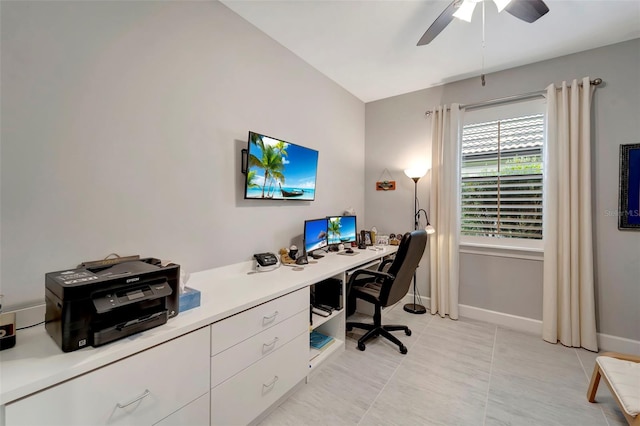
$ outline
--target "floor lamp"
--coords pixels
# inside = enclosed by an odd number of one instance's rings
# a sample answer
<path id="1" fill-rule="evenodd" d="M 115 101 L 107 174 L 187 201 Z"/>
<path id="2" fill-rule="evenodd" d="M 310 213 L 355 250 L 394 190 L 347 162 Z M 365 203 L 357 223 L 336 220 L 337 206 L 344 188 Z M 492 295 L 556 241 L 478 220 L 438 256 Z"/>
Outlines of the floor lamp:
<path id="1" fill-rule="evenodd" d="M 419 168 L 407 169 L 404 171 L 406 175 L 414 181 L 414 230 L 417 230 L 419 226 L 419 221 L 420 213 L 424 212 L 427 222 L 426 230 L 427 234 L 433 234 L 435 231 L 434 227 L 429 223 L 427 212 L 423 209 L 418 209 L 417 185 L 419 180 L 426 174 L 427 170 Z M 405 304 L 404 306 L 404 310 L 410 313 L 417 314 L 422 314 L 426 313 L 426 308 L 422 305 L 417 303 L 416 299 L 417 295 L 417 291 L 416 272 L 414 272 L 413 283 L 413 303 Z"/>

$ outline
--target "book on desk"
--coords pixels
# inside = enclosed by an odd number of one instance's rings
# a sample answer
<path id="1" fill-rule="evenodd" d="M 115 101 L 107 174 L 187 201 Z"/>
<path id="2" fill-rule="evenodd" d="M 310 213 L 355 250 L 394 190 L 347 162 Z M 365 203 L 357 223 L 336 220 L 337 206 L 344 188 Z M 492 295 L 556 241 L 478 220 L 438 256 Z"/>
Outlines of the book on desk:
<path id="1" fill-rule="evenodd" d="M 330 345 L 334 341 L 333 337 L 325 335 L 314 330 L 310 334 L 310 346 L 315 349 L 321 350 L 326 347 Z"/>

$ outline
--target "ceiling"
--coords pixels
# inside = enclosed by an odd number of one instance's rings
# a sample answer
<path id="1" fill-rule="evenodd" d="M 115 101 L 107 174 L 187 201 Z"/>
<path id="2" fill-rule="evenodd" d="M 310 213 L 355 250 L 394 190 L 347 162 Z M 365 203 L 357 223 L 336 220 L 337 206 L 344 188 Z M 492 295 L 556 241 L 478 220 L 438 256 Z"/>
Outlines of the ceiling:
<path id="1" fill-rule="evenodd" d="M 471 24 L 455 18 L 430 45 L 416 47 L 417 42 L 436 17 L 449 5 L 449 0 L 409 1 L 391 0 L 221 0 L 225 5 L 361 100 L 368 102 L 471 77 L 544 60 L 640 37 L 640 0 L 544 0 L 551 11 L 531 25 L 504 12 L 499 14 L 494 3 L 487 0 L 485 7 L 485 47 L 482 49 L 482 7 L 476 7 Z"/>

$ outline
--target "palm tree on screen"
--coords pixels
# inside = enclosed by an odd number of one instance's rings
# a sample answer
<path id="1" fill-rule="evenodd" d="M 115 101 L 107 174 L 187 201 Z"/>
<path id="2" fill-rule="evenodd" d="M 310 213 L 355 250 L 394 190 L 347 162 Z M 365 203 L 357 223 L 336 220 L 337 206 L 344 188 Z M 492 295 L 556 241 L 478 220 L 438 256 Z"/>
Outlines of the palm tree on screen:
<path id="1" fill-rule="evenodd" d="M 285 178 L 283 173 L 284 165 L 282 154 L 283 150 L 286 153 L 284 145 L 280 142 L 275 145 L 265 144 L 261 136 L 252 133 L 250 142 L 258 147 L 262 154 L 260 159 L 252 153 L 249 157 L 249 167 L 257 167 L 264 170 L 262 189 L 262 198 L 265 198 L 265 191 L 268 198 L 270 194 L 276 180 L 284 183 Z M 278 147 L 282 144 L 280 148 Z"/>
<path id="2" fill-rule="evenodd" d="M 269 187 L 267 191 L 267 196 L 271 196 L 271 191 L 274 186 L 275 181 L 284 182 L 284 175 L 282 172 L 284 168 L 282 157 L 277 149 L 271 145 L 265 145 L 262 153 L 261 166 L 264 170 L 264 178 L 262 194 L 263 199 L 265 195 L 265 190 L 269 183 Z"/>
<path id="3" fill-rule="evenodd" d="M 260 186 L 255 182 L 255 180 L 257 176 L 257 171 L 255 170 L 249 170 L 247 174 L 247 187 L 250 188 L 256 188 Z"/>
<path id="4" fill-rule="evenodd" d="M 334 218 L 329 221 L 328 228 L 328 233 L 333 236 L 333 238 L 339 239 L 339 237 L 341 234 L 340 227 L 341 229 L 340 218 Z"/>

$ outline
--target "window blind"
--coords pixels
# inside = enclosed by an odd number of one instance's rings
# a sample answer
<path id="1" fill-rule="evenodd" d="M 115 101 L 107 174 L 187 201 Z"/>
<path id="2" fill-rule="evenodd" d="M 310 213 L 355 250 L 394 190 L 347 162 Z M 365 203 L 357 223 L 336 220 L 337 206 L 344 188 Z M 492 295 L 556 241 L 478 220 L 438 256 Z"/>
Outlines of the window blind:
<path id="1" fill-rule="evenodd" d="M 509 238 L 542 239 L 542 188 L 544 129 L 544 114 L 536 114 L 513 118 L 464 125 L 462 146 L 461 235 Z"/>

